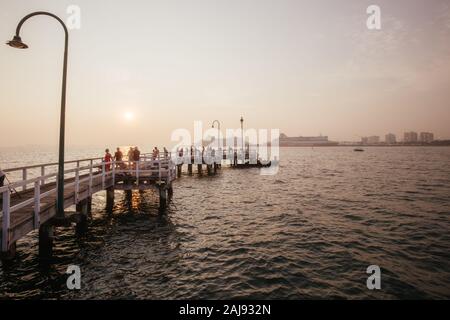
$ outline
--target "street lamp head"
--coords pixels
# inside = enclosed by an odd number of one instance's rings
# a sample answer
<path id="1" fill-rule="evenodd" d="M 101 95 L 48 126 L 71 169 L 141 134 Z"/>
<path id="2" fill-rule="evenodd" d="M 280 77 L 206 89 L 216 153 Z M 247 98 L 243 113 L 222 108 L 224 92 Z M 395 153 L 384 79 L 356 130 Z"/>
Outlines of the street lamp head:
<path id="1" fill-rule="evenodd" d="M 6 44 L 14 48 L 21 49 L 27 49 L 28 47 L 29 46 L 24 43 L 23 44 L 21 37 L 16 35 L 17 36 L 14 36 L 13 40 L 7 42 Z"/>
<path id="2" fill-rule="evenodd" d="M 218 129 L 220 129 L 220 122 L 218 120 L 214 120 L 212 123 L 212 128 L 215 128 L 216 123 L 218 125 Z"/>

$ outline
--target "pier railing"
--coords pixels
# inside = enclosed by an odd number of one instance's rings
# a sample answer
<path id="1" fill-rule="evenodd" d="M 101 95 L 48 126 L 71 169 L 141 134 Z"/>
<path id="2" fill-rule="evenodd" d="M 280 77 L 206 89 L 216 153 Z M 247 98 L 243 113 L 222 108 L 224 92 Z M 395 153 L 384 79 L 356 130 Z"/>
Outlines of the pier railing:
<path id="1" fill-rule="evenodd" d="M 41 178 L 41 185 L 43 185 L 49 181 L 56 181 L 58 162 L 51 163 L 39 164 L 34 165 L 17 167 L 13 168 L 4 169 L 3 171 L 8 174 L 12 178 L 14 187 L 15 188 L 19 187 L 15 182 L 19 182 L 21 191 L 25 191 L 31 185 L 35 183 L 35 179 L 30 178 L 30 172 L 35 176 L 37 176 L 33 178 Z M 96 158 L 91 158 L 66 161 L 64 165 L 72 165 L 71 168 L 65 170 L 65 175 L 68 174 L 73 173 L 76 168 L 84 167 L 88 162 L 90 166 L 99 165 L 102 161 L 101 156 Z M 35 173 L 40 171 L 40 173 Z"/>

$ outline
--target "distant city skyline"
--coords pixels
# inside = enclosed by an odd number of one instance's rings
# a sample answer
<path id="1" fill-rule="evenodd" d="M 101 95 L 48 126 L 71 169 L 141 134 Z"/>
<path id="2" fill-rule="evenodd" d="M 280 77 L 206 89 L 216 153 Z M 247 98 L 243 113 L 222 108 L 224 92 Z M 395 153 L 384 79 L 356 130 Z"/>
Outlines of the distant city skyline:
<path id="1" fill-rule="evenodd" d="M 441 140 L 449 141 L 450 139 L 436 137 L 433 132 L 426 131 L 422 132 L 413 131 L 409 131 L 398 134 L 390 132 L 383 135 L 376 135 L 358 136 L 358 138 L 353 140 L 338 140 L 325 134 L 320 133 L 317 135 L 304 135 L 300 134 L 291 136 L 282 131 L 280 133 L 280 139 L 286 138 L 290 139 L 297 138 L 303 138 L 306 140 L 313 140 L 313 138 L 317 138 L 317 140 L 322 140 L 322 138 L 327 138 L 323 141 L 342 143 L 348 142 L 373 144 L 384 143 L 393 144 L 407 142 L 429 142 Z M 77 148 L 81 147 L 103 148 L 106 146 L 102 144 L 69 144 L 67 148 L 73 147 Z M 20 148 L 29 146 L 30 147 L 39 147 L 52 148 L 57 145 L 45 144 L 25 144 L 15 146 Z M 125 147 L 130 145 L 110 145 L 109 148 L 118 147 Z M 149 147 L 155 145 L 151 143 L 145 143 L 144 146 Z M 168 139 L 164 145 L 169 146 L 175 142 L 170 143 Z M 0 146 L 0 148 L 9 148 L 14 146 Z M 225 130 L 221 133 L 225 135 Z M 226 140 L 224 137 L 224 143 L 226 144 Z M 129 144 L 133 146 L 136 144 Z"/>
<path id="2" fill-rule="evenodd" d="M 417 140 L 420 140 L 420 136 L 426 136 L 427 139 L 430 139 L 430 137 L 434 140 L 450 140 L 450 139 L 444 138 L 436 137 L 433 132 L 427 131 L 417 131 L 411 130 L 413 131 L 406 131 L 398 134 L 390 132 L 384 134 L 384 135 L 380 134 L 366 135 L 358 135 L 356 140 L 340 140 L 343 141 L 357 141 L 362 139 L 360 138 L 373 138 L 377 137 L 381 139 L 383 136 L 385 140 L 388 139 L 393 139 L 398 142 L 404 140 L 405 134 L 410 133 L 415 133 L 417 136 Z M 316 135 L 305 135 L 299 134 L 291 136 L 282 131 L 282 135 L 283 134 L 289 137 L 320 137 L 322 136 L 330 138 L 330 140 L 339 141 L 330 136 L 326 134 L 320 133 Z M 398 138 L 403 137 L 400 139 Z"/>

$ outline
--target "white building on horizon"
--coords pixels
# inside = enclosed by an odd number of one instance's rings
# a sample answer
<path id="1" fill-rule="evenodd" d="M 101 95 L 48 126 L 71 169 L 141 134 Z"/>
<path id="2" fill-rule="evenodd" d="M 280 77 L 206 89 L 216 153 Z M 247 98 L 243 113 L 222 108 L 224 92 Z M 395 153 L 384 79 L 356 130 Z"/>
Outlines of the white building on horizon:
<path id="1" fill-rule="evenodd" d="M 407 143 L 414 143 L 418 142 L 418 136 L 417 132 L 412 131 L 410 132 L 405 132 L 404 135 L 404 142 Z"/>
<path id="2" fill-rule="evenodd" d="M 434 134 L 429 132 L 421 132 L 420 135 L 420 142 L 425 143 L 429 143 L 434 141 Z"/>
<path id="3" fill-rule="evenodd" d="M 388 144 L 396 144 L 396 135 L 392 133 L 389 133 L 385 135 L 385 143 Z"/>
<path id="4" fill-rule="evenodd" d="M 372 136 L 368 137 L 368 143 L 371 144 L 376 144 L 380 143 L 380 137 L 378 136 Z"/>

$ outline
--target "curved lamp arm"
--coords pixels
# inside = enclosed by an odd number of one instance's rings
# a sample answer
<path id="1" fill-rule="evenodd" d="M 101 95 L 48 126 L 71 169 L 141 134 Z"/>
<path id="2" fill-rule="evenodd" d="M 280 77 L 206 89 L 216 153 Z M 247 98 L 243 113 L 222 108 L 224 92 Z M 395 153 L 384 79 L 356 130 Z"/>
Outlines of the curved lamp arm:
<path id="1" fill-rule="evenodd" d="M 214 128 L 214 124 L 217 123 L 218 125 L 219 130 L 220 128 L 220 122 L 218 120 L 214 120 L 212 124 L 213 129 Z"/>
<path id="2" fill-rule="evenodd" d="M 64 22 L 57 16 L 51 13 L 43 11 L 39 11 L 37 12 L 36 12 L 29 14 L 22 19 L 19 23 L 16 29 L 16 36 L 20 36 L 20 31 L 22 26 L 25 21 L 34 16 L 41 15 L 46 15 L 54 18 L 58 21 L 59 21 L 62 26 L 63 26 L 66 38 L 67 41 L 68 35 L 68 31 L 66 26 Z"/>

